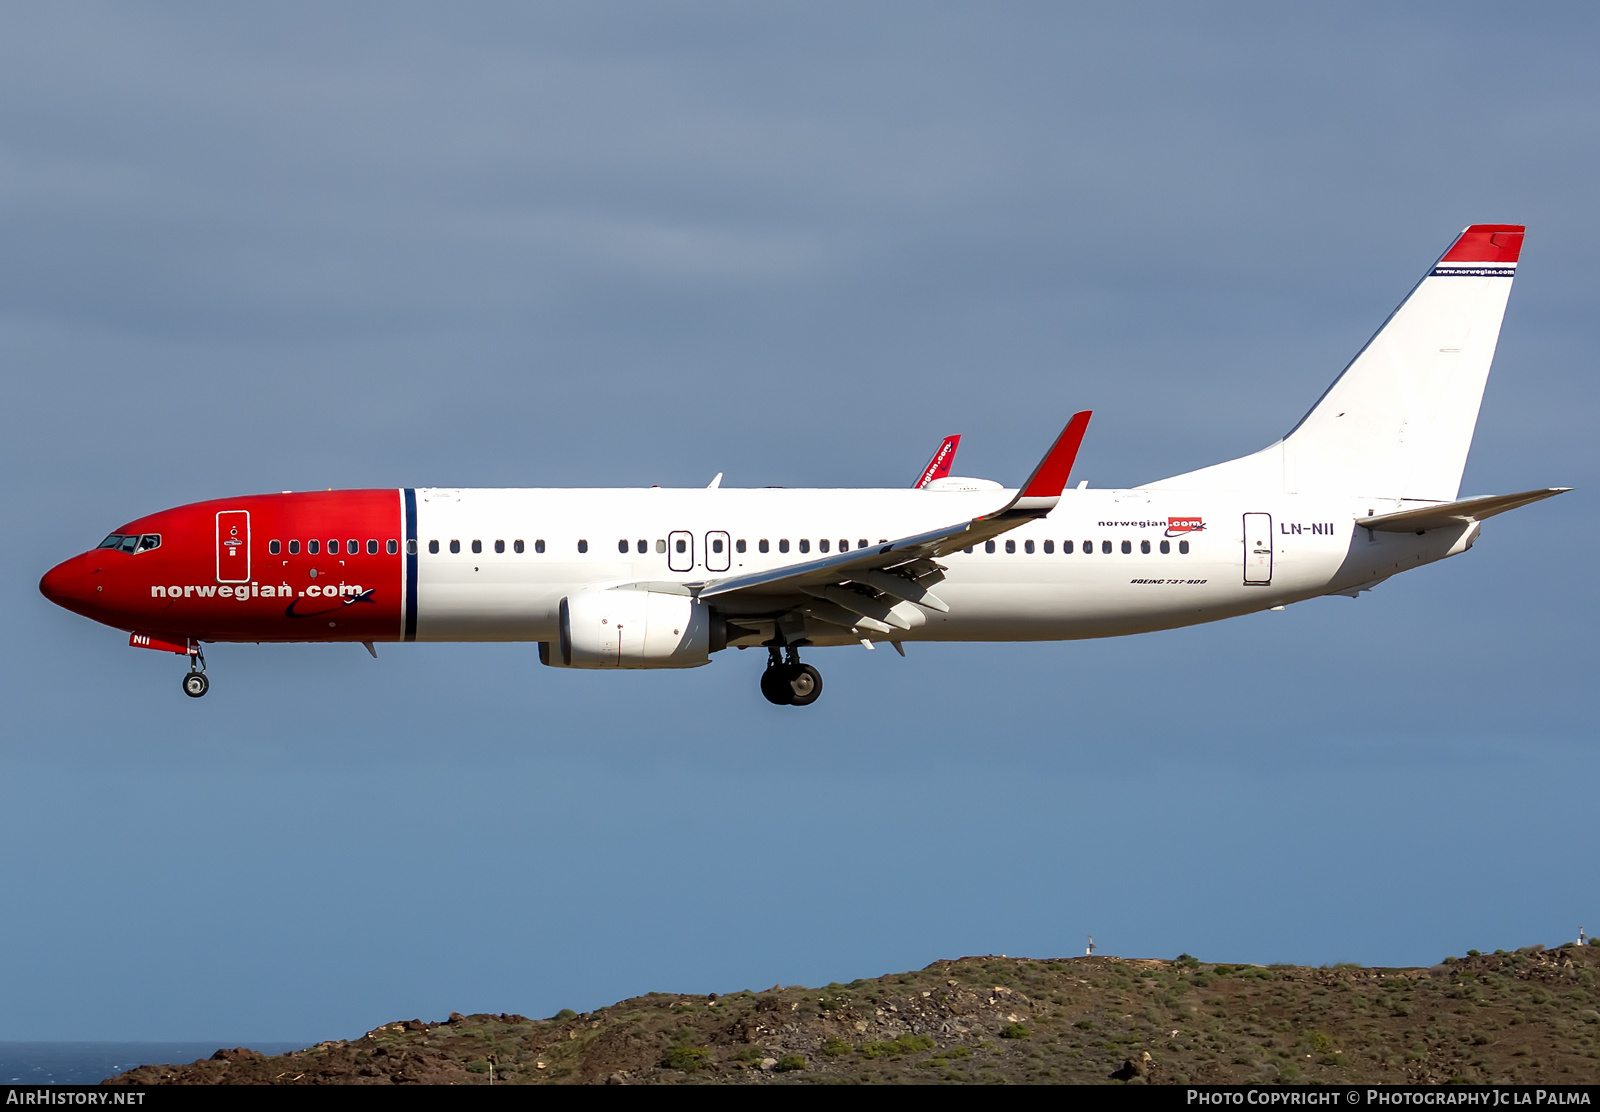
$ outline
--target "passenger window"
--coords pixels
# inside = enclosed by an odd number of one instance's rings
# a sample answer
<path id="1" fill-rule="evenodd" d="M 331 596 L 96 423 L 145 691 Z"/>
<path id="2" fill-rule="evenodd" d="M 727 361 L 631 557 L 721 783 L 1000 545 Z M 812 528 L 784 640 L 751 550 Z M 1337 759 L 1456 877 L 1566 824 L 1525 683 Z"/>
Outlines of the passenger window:
<path id="1" fill-rule="evenodd" d="M 352 539 L 347 542 L 346 551 L 351 555 L 355 555 L 359 553 L 360 549 L 360 545 L 358 540 Z M 375 543 L 374 550 L 375 552 Z"/>
<path id="2" fill-rule="evenodd" d="M 647 554 L 649 546 L 647 540 L 643 539 L 639 539 L 636 543 L 636 550 L 638 554 Z"/>
<path id="3" fill-rule="evenodd" d="M 735 543 L 735 550 L 739 553 L 744 554 L 747 550 L 747 542 L 743 539 L 738 539 Z"/>
<path id="4" fill-rule="evenodd" d="M 1159 545 L 1159 549 L 1162 554 L 1170 554 L 1170 542 L 1166 540 L 1162 540 Z"/>
<path id="5" fill-rule="evenodd" d="M 664 539 L 657 539 L 655 543 L 655 551 L 659 554 L 664 554 L 666 551 L 666 543 Z"/>
<path id="6" fill-rule="evenodd" d="M 788 553 L 790 545 L 788 539 L 784 538 L 779 540 L 778 545 L 778 549 L 780 553 Z"/>
<path id="7" fill-rule="evenodd" d="M 399 550 L 398 541 L 394 539 L 389 539 L 386 543 L 386 552 L 389 554 L 397 554 Z M 414 551 L 414 541 L 411 549 Z"/>
<path id="8" fill-rule="evenodd" d="M 545 541 L 542 539 L 536 539 L 535 544 L 535 554 L 543 554 L 546 549 Z"/>
<path id="9" fill-rule="evenodd" d="M 281 546 L 279 540 L 274 539 L 269 542 L 269 553 L 275 555 L 279 555 Z"/>
<path id="10" fill-rule="evenodd" d="M 379 545 L 377 539 L 369 539 L 367 543 L 367 550 L 368 554 L 374 555 L 379 552 Z"/>
<path id="11" fill-rule="evenodd" d="M 1180 554 L 1187 554 L 1190 550 L 1190 544 L 1186 539 L 1179 542 L 1179 550 Z"/>
<path id="12" fill-rule="evenodd" d="M 1110 554 L 1113 550 L 1112 541 L 1107 540 L 1102 541 L 1101 548 L 1102 554 Z"/>
<path id="13" fill-rule="evenodd" d="M 298 554 L 300 551 L 300 542 L 297 540 L 291 540 L 288 545 L 288 550 L 290 554 Z"/>
<path id="14" fill-rule="evenodd" d="M 329 539 L 327 549 L 329 555 L 336 555 L 340 553 L 340 542 L 336 539 Z"/>
<path id="15" fill-rule="evenodd" d="M 452 539 L 449 543 L 449 551 L 453 554 L 459 554 L 460 550 L 460 541 L 457 539 Z"/>
<path id="16" fill-rule="evenodd" d="M 830 541 L 826 538 L 819 540 L 819 551 L 825 553 L 830 552 Z"/>
<path id="17" fill-rule="evenodd" d="M 676 540 L 674 545 L 676 553 L 683 554 L 687 552 L 687 541 L 681 538 Z"/>
<path id="18" fill-rule="evenodd" d="M 410 556 L 416 556 L 418 551 L 416 538 L 408 538 L 406 542 L 406 553 Z M 391 546 L 390 551 L 394 552 L 393 546 L 396 542 L 390 541 Z"/>
<path id="19" fill-rule="evenodd" d="M 521 539 L 517 539 L 513 541 L 513 551 L 517 554 L 521 554 L 525 552 L 525 542 Z"/>
<path id="20" fill-rule="evenodd" d="M 315 539 L 312 539 L 307 541 L 307 550 L 308 554 L 319 554 L 320 548 L 319 541 Z"/>
<path id="21" fill-rule="evenodd" d="M 724 547 L 724 543 L 722 539 L 718 538 L 712 540 L 712 549 L 715 554 L 722 554 Z"/>
<path id="22" fill-rule="evenodd" d="M 966 554 L 973 554 L 974 550 L 972 547 L 968 547 L 962 550 Z"/>
<path id="23" fill-rule="evenodd" d="M 1074 551 L 1074 542 L 1070 540 L 1066 540 L 1062 542 L 1062 552 L 1065 554 L 1072 554 Z"/>
<path id="24" fill-rule="evenodd" d="M 1087 554 L 1093 553 L 1093 542 L 1090 540 L 1085 540 L 1082 545 L 1083 551 Z M 1109 546 L 1106 550 L 1109 551 Z"/>
<path id="25" fill-rule="evenodd" d="M 768 539 L 760 539 L 758 542 L 758 550 L 762 553 L 768 553 L 770 548 Z"/>
<path id="26" fill-rule="evenodd" d="M 809 552 L 810 548 L 810 543 L 809 539 L 801 539 L 799 542 L 799 551 L 804 554 Z"/>
<path id="27" fill-rule="evenodd" d="M 494 543 L 494 551 L 498 554 L 503 554 L 505 551 L 505 543 L 503 539 L 497 539 Z"/>
<path id="28" fill-rule="evenodd" d="M 581 554 L 586 554 L 588 550 L 588 543 L 586 539 L 580 539 L 577 543 L 577 551 Z"/>
<path id="29" fill-rule="evenodd" d="M 480 554 L 482 551 L 482 542 L 478 539 L 474 539 L 471 543 L 471 551 L 475 554 Z"/>
<path id="30" fill-rule="evenodd" d="M 863 549 L 867 547 L 869 543 L 867 539 L 863 538 L 858 539 L 857 546 L 858 549 Z"/>
<path id="31" fill-rule="evenodd" d="M 628 554 L 630 547 L 629 542 L 625 539 L 620 539 L 617 543 L 618 550 L 620 554 Z"/>
<path id="32" fill-rule="evenodd" d="M 996 541 L 990 540 L 985 543 L 985 552 L 991 554 L 996 551 Z"/>
<path id="33" fill-rule="evenodd" d="M 1025 553 L 1032 554 L 1035 550 L 1035 542 L 1031 540 L 1024 541 L 1024 549 Z"/>
<path id="34" fill-rule="evenodd" d="M 1121 542 L 1120 548 L 1123 554 L 1131 554 L 1132 550 L 1131 541 L 1125 540 Z"/>
<path id="35" fill-rule="evenodd" d="M 438 540 L 430 540 L 428 546 L 429 554 L 438 554 L 440 550 L 440 545 Z"/>
<path id="36" fill-rule="evenodd" d="M 1008 554 L 1015 554 L 1016 550 L 1016 543 L 1014 539 L 1008 539 L 1005 543 L 1005 549 Z"/>
<path id="37" fill-rule="evenodd" d="M 849 550 L 850 546 L 847 538 L 845 539 L 840 539 L 838 548 L 841 553 Z"/>
<path id="38" fill-rule="evenodd" d="M 1141 541 L 1140 550 L 1142 554 L 1149 554 L 1151 551 L 1151 546 L 1148 540 Z"/>

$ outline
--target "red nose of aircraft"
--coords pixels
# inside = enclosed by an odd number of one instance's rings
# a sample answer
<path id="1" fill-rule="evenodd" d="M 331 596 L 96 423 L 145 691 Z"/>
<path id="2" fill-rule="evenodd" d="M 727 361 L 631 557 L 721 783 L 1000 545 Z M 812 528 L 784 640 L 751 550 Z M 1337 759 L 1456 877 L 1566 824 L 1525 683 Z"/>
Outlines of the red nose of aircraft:
<path id="1" fill-rule="evenodd" d="M 41 593 L 53 603 L 86 616 L 93 616 L 91 612 L 97 609 L 97 595 L 101 595 L 100 568 L 93 551 L 70 558 L 51 569 L 42 578 L 39 585 Z"/>

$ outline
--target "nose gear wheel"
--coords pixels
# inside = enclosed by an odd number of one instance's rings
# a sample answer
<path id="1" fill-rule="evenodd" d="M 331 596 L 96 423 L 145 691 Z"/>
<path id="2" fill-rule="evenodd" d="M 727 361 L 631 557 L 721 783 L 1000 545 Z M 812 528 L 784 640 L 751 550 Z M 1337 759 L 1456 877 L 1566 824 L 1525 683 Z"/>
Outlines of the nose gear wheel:
<path id="1" fill-rule="evenodd" d="M 209 683 L 203 651 L 198 641 L 190 640 L 189 645 L 191 651 L 189 659 L 190 670 L 183 678 L 182 685 L 184 693 L 191 698 L 200 698 L 209 691 Z"/>

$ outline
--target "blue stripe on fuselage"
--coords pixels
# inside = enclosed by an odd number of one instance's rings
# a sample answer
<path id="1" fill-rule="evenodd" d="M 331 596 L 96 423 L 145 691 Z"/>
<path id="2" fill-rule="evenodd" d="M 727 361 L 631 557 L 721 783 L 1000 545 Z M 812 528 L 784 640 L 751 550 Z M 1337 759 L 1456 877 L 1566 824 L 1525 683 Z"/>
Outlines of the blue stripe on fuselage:
<path id="1" fill-rule="evenodd" d="M 416 492 L 414 488 L 405 488 L 404 492 L 405 512 L 405 545 L 406 575 L 404 629 L 403 640 L 414 642 L 416 635 L 418 604 L 418 545 Z"/>

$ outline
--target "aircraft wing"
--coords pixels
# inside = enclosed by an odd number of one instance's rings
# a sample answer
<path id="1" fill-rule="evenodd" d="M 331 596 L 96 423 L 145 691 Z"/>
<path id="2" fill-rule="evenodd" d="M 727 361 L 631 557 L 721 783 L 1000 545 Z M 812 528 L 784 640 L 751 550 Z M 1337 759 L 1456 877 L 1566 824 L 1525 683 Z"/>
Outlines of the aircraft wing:
<path id="1" fill-rule="evenodd" d="M 697 588 L 698 597 L 737 601 L 739 610 L 782 612 L 800 605 L 812 616 L 834 624 L 882 633 L 911 626 L 892 610 L 904 601 L 947 612 L 949 608 L 928 589 L 944 577 L 936 558 L 971 547 L 1049 513 L 1056 506 L 1079 450 L 1091 413 L 1086 410 L 1073 416 L 1027 481 L 1007 503 L 990 513 L 923 533 L 783 567 L 708 581 Z"/>

